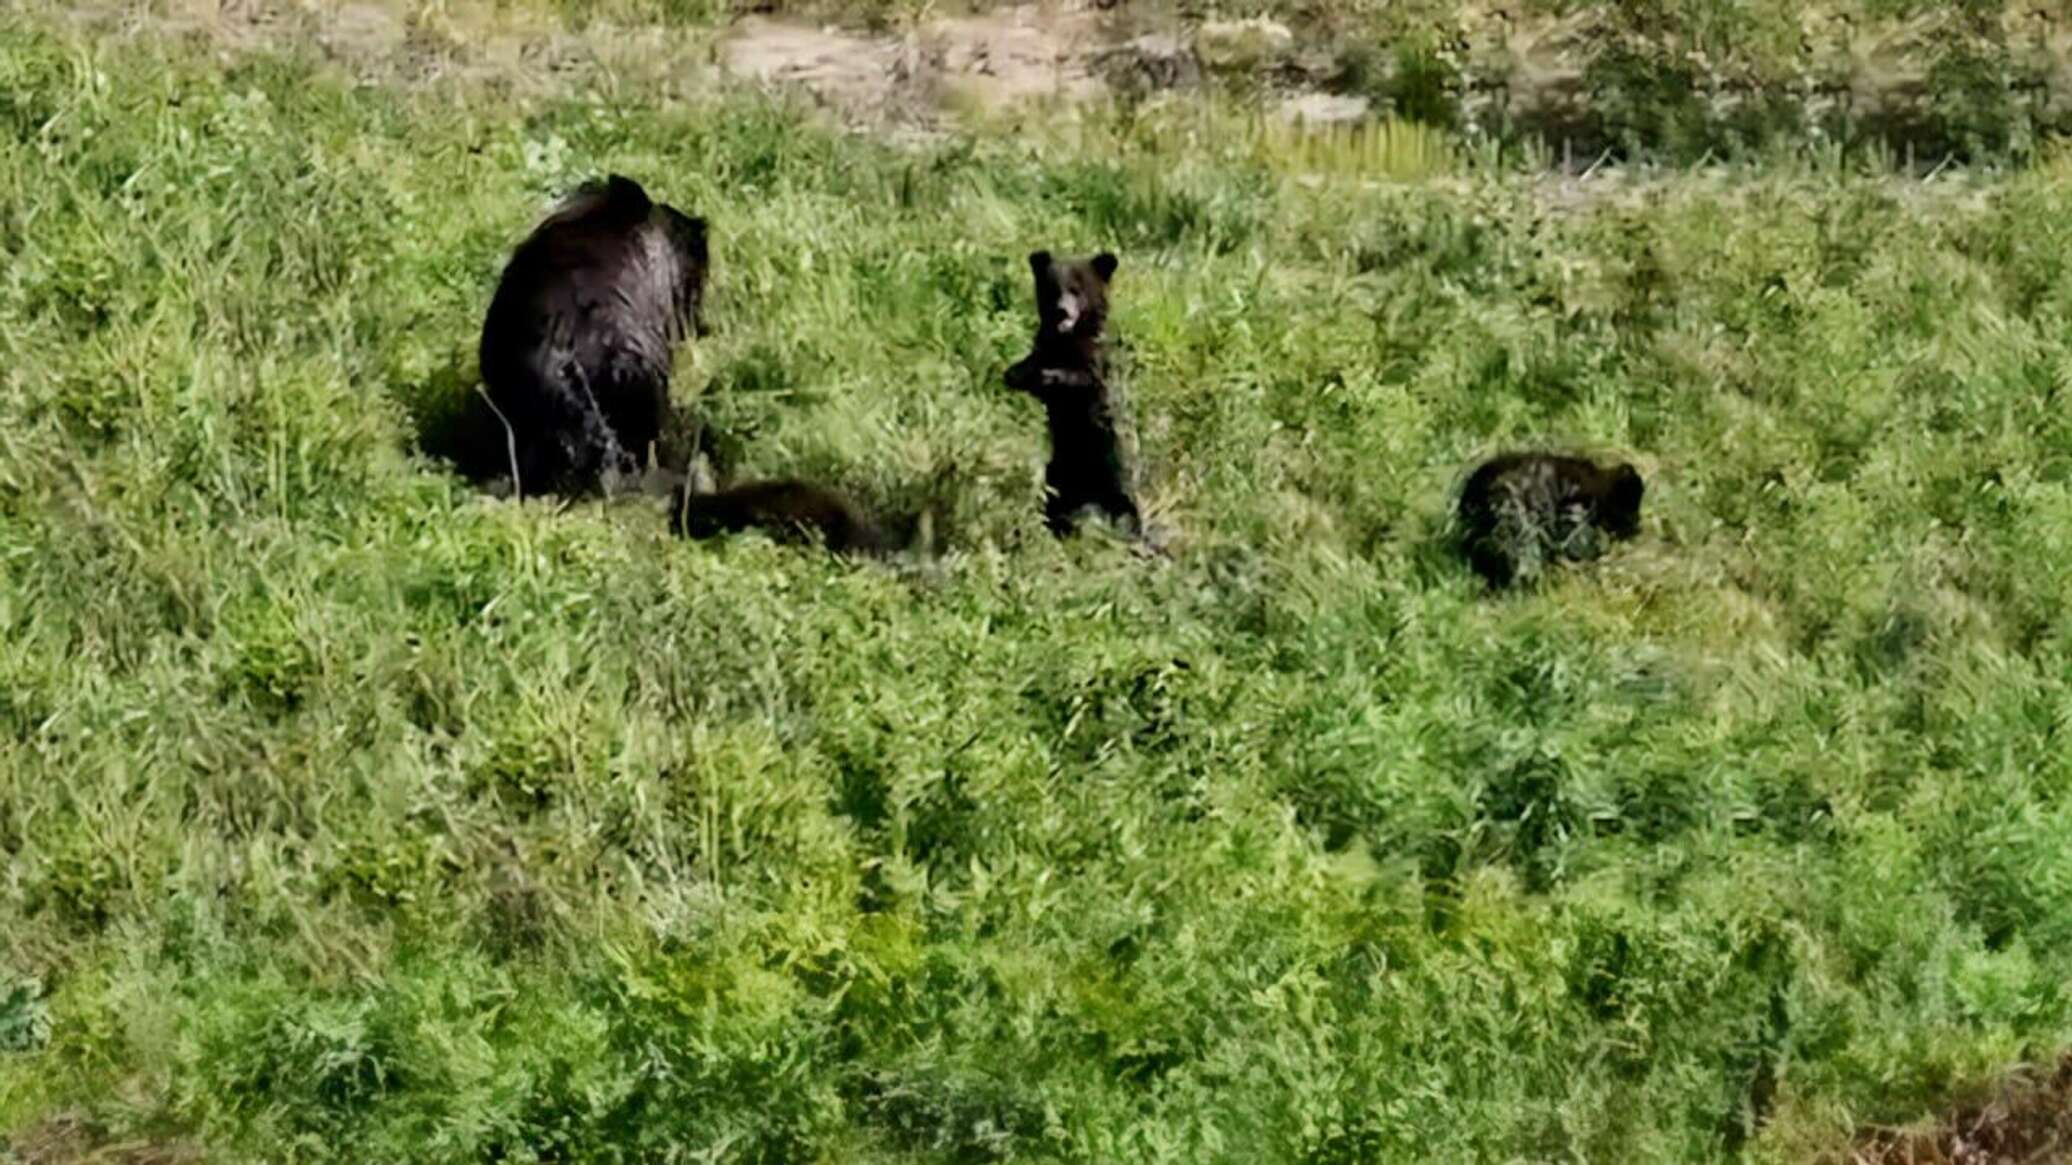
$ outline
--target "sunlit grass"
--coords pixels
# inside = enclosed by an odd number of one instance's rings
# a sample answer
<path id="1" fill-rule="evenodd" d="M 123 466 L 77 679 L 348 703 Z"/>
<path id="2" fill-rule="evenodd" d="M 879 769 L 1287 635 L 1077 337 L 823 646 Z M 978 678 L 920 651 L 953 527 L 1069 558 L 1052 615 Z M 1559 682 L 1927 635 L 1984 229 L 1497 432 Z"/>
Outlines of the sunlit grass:
<path id="1" fill-rule="evenodd" d="M 1085 152 L 1144 150 L 1160 158 L 1212 157 L 1221 160 L 1246 160 L 1284 175 L 1382 181 L 1410 181 L 1451 173 L 1459 164 L 1457 145 L 1448 134 L 1431 126 L 1390 117 L 1365 117 L 1337 123 L 1305 123 L 1281 111 L 1233 101 L 1169 99 L 1106 123 L 1095 121 L 1093 131 L 1059 144 L 1061 148 Z"/>
<path id="2" fill-rule="evenodd" d="M 220 1160 L 1235 1161 L 1798 1160 L 1862 1120 L 1901 1121 L 2020 1058 L 2070 1043 L 2072 680 L 2065 668 L 2072 554 L 2072 201 L 2056 160 L 1936 199 L 1843 165 L 1720 170 L 1553 202 L 1543 184 L 1393 121 L 1316 134 L 1229 105 L 1099 110 L 888 145 L 746 94 L 674 97 L 624 81 L 522 100 L 465 76 L 409 88 L 353 84 L 313 59 L 108 40 L 19 14 L 0 24 L 0 1129 L 15 1138 L 76 1117 L 90 1142 L 189 1140 Z M 956 485 L 932 569 L 884 570 L 765 543 L 675 543 L 648 502 L 513 505 L 476 496 L 412 449 L 417 421 L 470 389 L 480 312 L 507 251 L 558 192 L 609 169 L 714 223 L 713 333 L 679 360 L 679 392 L 741 442 L 743 475 L 803 473 L 889 503 L 936 479 Z M 1040 528 L 1041 416 L 998 381 L 1030 336 L 1029 250 L 1118 250 L 1114 320 L 1148 508 L 1180 535 L 1170 561 Z M 1531 593 L 1487 599 L 1447 545 L 1448 492 L 1477 455 L 1542 442 L 1632 456 L 1650 478 L 1642 538 Z"/>

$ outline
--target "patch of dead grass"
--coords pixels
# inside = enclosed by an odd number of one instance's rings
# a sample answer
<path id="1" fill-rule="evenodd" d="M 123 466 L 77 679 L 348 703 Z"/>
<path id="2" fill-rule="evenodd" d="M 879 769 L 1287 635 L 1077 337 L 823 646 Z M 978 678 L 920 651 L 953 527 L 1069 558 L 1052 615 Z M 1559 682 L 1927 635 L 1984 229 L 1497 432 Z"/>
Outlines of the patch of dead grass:
<path id="1" fill-rule="evenodd" d="M 2057 1165 L 2072 1161 L 2072 1054 L 2066 1055 L 2053 1070 L 2027 1070 L 2014 1073 L 1989 1097 L 1960 1106 L 1932 1126 L 1901 1129 L 1874 1127 L 1860 1131 L 1845 1161 L 1849 1165 Z"/>
<path id="2" fill-rule="evenodd" d="M 207 1159 L 197 1147 L 183 1142 L 133 1138 L 112 1141 L 102 1138 L 91 1122 L 74 1112 L 55 1115 L 0 1143 L 0 1160 L 19 1165 L 197 1165 Z"/>

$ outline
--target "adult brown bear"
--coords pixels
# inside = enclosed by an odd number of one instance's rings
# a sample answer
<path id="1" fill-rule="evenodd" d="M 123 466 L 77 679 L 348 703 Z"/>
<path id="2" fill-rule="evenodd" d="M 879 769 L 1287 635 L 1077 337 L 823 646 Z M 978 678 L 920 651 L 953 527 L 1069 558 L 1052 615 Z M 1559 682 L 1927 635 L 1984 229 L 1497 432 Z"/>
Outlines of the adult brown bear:
<path id="1" fill-rule="evenodd" d="M 500 419 L 502 465 L 483 457 L 485 469 L 517 476 L 513 485 L 523 493 L 578 493 L 601 487 L 609 492 L 642 467 L 670 415 L 669 383 L 674 346 L 696 331 L 708 266 L 707 223 L 652 200 L 636 181 L 614 174 L 602 183 L 586 184 L 557 206 L 515 251 L 503 273 L 483 326 L 479 365 L 489 401 Z"/>

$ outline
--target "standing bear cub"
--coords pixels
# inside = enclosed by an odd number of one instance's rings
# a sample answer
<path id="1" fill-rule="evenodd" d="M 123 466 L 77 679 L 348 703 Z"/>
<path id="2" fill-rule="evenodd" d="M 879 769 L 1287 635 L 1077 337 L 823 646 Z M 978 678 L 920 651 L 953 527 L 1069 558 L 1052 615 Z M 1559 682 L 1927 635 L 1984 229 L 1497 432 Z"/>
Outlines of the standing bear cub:
<path id="1" fill-rule="evenodd" d="M 1071 534 L 1083 513 L 1090 509 L 1107 516 L 1132 538 L 1141 534 L 1141 519 L 1131 491 L 1116 421 L 1116 409 L 1105 379 L 1104 329 L 1107 313 L 1107 290 L 1119 263 L 1114 254 L 1103 252 L 1085 260 L 1057 261 L 1045 250 L 1030 254 L 1039 322 L 1031 354 L 1007 369 L 1003 379 L 1007 387 L 1033 395 L 1045 406 L 1052 454 L 1046 470 L 1045 523 L 1055 535 Z"/>
<path id="2" fill-rule="evenodd" d="M 1603 553 L 1605 539 L 1624 541 L 1637 535 L 1645 482 L 1629 463 L 1603 467 L 1580 457 L 1515 451 L 1497 456 L 1479 466 L 1464 485 L 1457 507 L 1461 545 L 1470 565 L 1493 588 L 1504 588 L 1517 579 L 1533 577 L 1558 560 L 1586 561 Z"/>
<path id="3" fill-rule="evenodd" d="M 518 491 L 574 493 L 602 486 L 608 491 L 643 465 L 669 414 L 669 383 L 674 346 L 696 330 L 708 265 L 707 223 L 651 200 L 638 182 L 614 174 L 604 182 L 584 185 L 555 208 L 511 256 L 489 308 L 481 337 L 480 367 L 487 394 L 502 422 L 504 472 L 516 473 Z"/>

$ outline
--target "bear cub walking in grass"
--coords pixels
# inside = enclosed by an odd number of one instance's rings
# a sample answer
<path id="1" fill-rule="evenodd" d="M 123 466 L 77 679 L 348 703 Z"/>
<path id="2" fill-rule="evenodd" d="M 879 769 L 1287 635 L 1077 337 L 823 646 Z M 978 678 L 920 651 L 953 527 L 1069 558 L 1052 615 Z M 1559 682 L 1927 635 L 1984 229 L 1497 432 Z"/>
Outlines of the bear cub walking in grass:
<path id="1" fill-rule="evenodd" d="M 516 488 L 522 492 L 580 492 L 600 486 L 612 491 L 621 476 L 638 473 L 669 416 L 669 384 L 674 346 L 696 331 L 708 264 L 707 223 L 651 200 L 639 183 L 614 174 L 604 182 L 587 184 L 558 205 L 516 250 L 504 270 L 484 323 L 480 349 L 481 376 L 501 422 L 490 418 L 497 455 L 480 458 L 485 470 L 517 474 Z"/>
<path id="2" fill-rule="evenodd" d="M 1479 466 L 1464 485 L 1457 508 L 1462 547 L 1472 568 L 1493 588 L 1503 588 L 1520 579 L 1531 579 L 1558 560 L 1586 561 L 1603 553 L 1605 539 L 1625 541 L 1638 533 L 1644 481 L 1629 463 L 1604 468 L 1584 458 L 1544 453 L 1516 452 L 1497 456 Z"/>
<path id="3" fill-rule="evenodd" d="M 1113 402 L 1105 380 L 1104 330 L 1107 313 L 1107 289 L 1119 263 L 1114 254 L 1103 252 L 1085 260 L 1057 261 L 1045 250 L 1028 256 L 1034 280 L 1039 324 L 1031 354 L 1005 371 L 1006 387 L 1034 395 L 1046 408 L 1052 455 L 1046 470 L 1045 523 L 1059 537 L 1072 532 L 1087 509 L 1104 514 L 1133 539 L 1142 533 L 1141 518 L 1129 487 Z"/>

